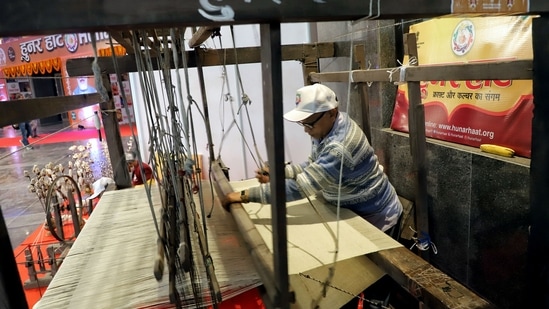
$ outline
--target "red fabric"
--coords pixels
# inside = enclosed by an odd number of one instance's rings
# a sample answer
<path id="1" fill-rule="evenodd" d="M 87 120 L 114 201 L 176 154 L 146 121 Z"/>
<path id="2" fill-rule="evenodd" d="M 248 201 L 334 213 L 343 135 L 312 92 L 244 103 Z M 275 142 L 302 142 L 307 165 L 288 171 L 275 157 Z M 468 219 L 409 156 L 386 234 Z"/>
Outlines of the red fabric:
<path id="1" fill-rule="evenodd" d="M 143 184 L 140 165 L 139 165 L 138 161 L 134 161 L 133 165 L 132 180 L 132 184 L 135 185 L 139 185 Z M 146 180 L 150 180 L 152 177 L 152 171 L 151 167 L 147 164 L 143 162 L 143 164 L 142 162 L 144 173 L 145 171 Z"/>
<path id="2" fill-rule="evenodd" d="M 480 109 L 468 104 L 464 104 L 449 114 L 443 102 L 435 101 L 423 103 L 426 127 L 426 137 L 477 147 L 484 143 L 495 144 L 511 148 L 515 150 L 516 155 L 529 158 L 531 154 L 531 140 L 532 118 L 534 105 L 532 95 L 523 95 L 517 101 L 513 108 L 505 112 L 495 113 Z M 391 125 L 391 129 L 403 132 L 409 132 L 408 121 L 408 115 L 409 103 L 405 93 L 399 90 L 398 92 Z M 474 135 L 467 133 L 461 133 L 446 129 L 455 127 L 479 129 L 493 133 L 493 140 L 487 136 Z"/>
<path id="3" fill-rule="evenodd" d="M 22 243 L 13 250 L 22 284 L 30 280 L 28 266 L 26 262 L 25 249 L 30 249 L 33 255 L 33 258 L 36 263 L 37 257 L 37 252 L 39 249 L 42 253 L 42 257 L 48 259 L 47 250 L 49 245 L 59 244 L 59 241 L 53 237 L 49 231 L 45 229 L 43 223 L 37 227 L 35 231 L 28 236 Z M 47 289 L 47 285 L 34 288 L 25 288 L 24 290 L 28 306 L 31 308 L 38 302 L 46 290 Z M 48 273 L 40 273 L 36 275 L 39 278 L 44 278 Z M 45 265 L 47 270 L 51 270 L 51 266 L 46 261 Z M 95 198 L 93 201 L 93 206 L 97 205 L 99 198 Z M 84 219 L 88 217 L 87 212 L 83 214 Z M 39 272 L 39 266 L 35 264 L 35 269 Z"/>

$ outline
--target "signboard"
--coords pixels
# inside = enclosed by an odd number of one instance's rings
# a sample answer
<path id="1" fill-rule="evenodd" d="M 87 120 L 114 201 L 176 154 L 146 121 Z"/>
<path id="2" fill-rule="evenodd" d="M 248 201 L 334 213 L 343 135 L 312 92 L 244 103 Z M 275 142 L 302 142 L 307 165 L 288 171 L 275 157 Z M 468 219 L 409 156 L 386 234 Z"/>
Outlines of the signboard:
<path id="1" fill-rule="evenodd" d="M 530 1 L 528 0 L 452 0 L 452 14 L 461 14 L 465 13 L 470 14 L 476 13 L 481 14 L 488 13 L 492 14 L 497 13 L 505 14 L 520 13 L 524 13 L 529 11 Z"/>
<path id="2" fill-rule="evenodd" d="M 426 136 L 433 138 L 477 147 L 484 143 L 495 144 L 512 148 L 518 156 L 531 157 L 531 129 L 533 109 L 532 80 L 490 80 L 456 81 L 443 81 L 421 82 L 422 103 L 424 103 Z M 452 64 L 509 60 L 532 59 L 531 28 L 532 18 L 527 16 L 502 16 L 496 17 L 462 18 L 445 18 L 435 19 L 411 26 L 409 31 L 417 34 L 419 64 Z M 391 128 L 398 131 L 408 132 L 408 106 L 407 85 L 399 85 Z"/>
<path id="3" fill-rule="evenodd" d="M 118 80 L 116 74 L 110 74 L 111 88 L 116 111 L 117 117 L 119 124 L 127 124 L 131 122 L 135 122 L 135 118 L 133 112 L 133 100 L 130 87 L 129 77 L 130 76 L 126 73 L 120 75 L 122 79 L 121 86 Z M 124 94 L 121 93 L 123 88 Z M 124 99 L 128 101 L 126 103 Z"/>

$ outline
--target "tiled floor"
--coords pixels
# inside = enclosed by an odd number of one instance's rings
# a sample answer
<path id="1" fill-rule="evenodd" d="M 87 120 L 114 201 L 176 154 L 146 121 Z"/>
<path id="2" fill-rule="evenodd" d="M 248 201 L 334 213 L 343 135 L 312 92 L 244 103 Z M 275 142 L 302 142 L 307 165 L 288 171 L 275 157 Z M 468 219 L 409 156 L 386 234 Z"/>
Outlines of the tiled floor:
<path id="1" fill-rule="evenodd" d="M 0 148 L 0 204 L 11 242 L 12 248 L 16 247 L 43 223 L 45 219 L 45 213 L 39 199 L 35 194 L 28 191 L 29 179 L 24 176 L 24 170 L 31 170 L 35 164 L 41 167 L 50 162 L 57 163 L 67 163 L 70 146 L 84 144 L 91 141 L 92 147 L 92 155 L 96 164 L 105 164 L 99 162 L 106 160 L 99 139 L 93 139 L 62 143 L 34 145 L 32 150 L 26 150 L 19 147 Z M 38 130 L 39 138 L 65 128 L 72 131 L 67 122 L 53 125 L 41 125 Z M 0 137 L 21 135 L 19 131 L 14 131 L 10 126 L 0 128 Z M 102 175 L 95 175 L 97 180 Z M 34 142 L 31 137 L 30 142 Z"/>

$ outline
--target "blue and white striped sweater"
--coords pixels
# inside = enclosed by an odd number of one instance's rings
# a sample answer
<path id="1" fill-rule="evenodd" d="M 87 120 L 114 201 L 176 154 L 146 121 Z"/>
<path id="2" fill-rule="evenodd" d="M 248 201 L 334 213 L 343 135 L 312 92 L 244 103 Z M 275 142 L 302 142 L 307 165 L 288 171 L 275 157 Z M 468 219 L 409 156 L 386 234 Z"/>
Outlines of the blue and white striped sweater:
<path id="1" fill-rule="evenodd" d="M 377 227 L 384 231 L 388 229 L 396 223 L 402 211 L 402 207 L 394 189 L 380 166 L 376 156 L 365 135 L 357 124 L 345 113 L 339 112 L 338 118 L 329 134 L 321 141 L 313 139 L 311 155 L 308 161 L 300 164 L 294 164 L 286 166 L 286 200 L 291 201 L 320 193 L 328 203 L 337 206 L 339 197 L 341 207 L 348 208 L 364 218 Z M 260 187 L 250 188 L 249 193 L 250 201 L 266 203 L 270 200 L 270 188 L 268 184 Z M 341 173 L 341 191 L 339 191 L 340 175 Z"/>

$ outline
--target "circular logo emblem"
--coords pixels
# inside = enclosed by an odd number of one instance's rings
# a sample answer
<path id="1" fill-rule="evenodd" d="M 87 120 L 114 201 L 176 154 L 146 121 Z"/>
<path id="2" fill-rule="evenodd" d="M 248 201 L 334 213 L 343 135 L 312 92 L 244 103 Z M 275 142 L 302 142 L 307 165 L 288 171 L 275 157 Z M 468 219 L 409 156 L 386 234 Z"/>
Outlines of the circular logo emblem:
<path id="1" fill-rule="evenodd" d="M 456 27 L 453 32 L 452 37 L 451 47 L 454 54 L 458 56 L 462 56 L 469 52 L 473 45 L 475 37 L 475 31 L 474 26 L 472 22 L 468 20 L 462 20 Z"/>
<path id="2" fill-rule="evenodd" d="M 78 44 L 77 35 L 75 34 L 65 34 L 63 38 L 66 47 L 69 52 L 74 53 L 78 48 Z"/>
<path id="3" fill-rule="evenodd" d="M 15 51 L 12 47 L 9 47 L 8 50 L 8 59 L 12 62 L 14 62 L 16 58 Z"/>

